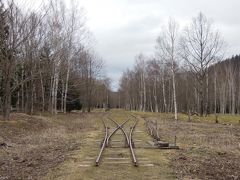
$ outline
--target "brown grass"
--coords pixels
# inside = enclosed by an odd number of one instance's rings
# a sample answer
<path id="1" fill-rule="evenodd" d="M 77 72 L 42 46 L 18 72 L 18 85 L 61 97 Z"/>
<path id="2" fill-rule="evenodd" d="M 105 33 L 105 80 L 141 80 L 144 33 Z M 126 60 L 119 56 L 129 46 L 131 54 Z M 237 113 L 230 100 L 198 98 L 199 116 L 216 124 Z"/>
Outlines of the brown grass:
<path id="1" fill-rule="evenodd" d="M 82 141 L 84 137 L 84 132 L 90 129 L 94 129 L 94 123 L 91 118 L 92 114 L 85 115 L 81 114 L 74 114 L 51 116 L 30 116 L 23 114 L 12 114 L 10 121 L 0 121 L 0 141 L 4 142 L 4 145 L 0 147 L 0 179 L 38 179 L 46 174 L 50 168 L 56 167 L 60 163 L 64 161 L 66 153 L 67 153 L 76 149 L 81 148 Z"/>
<path id="2" fill-rule="evenodd" d="M 173 179 L 176 177 L 179 179 L 240 179 L 240 125 L 238 121 L 239 116 L 219 116 L 219 124 L 214 124 L 214 116 L 200 118 L 195 115 L 189 123 L 186 115 L 180 114 L 180 119 L 178 122 L 174 121 L 171 114 L 149 113 L 144 113 L 132 112 L 149 120 L 158 121 L 159 129 L 159 134 L 162 140 L 170 142 L 174 142 L 174 137 L 177 136 L 177 143 L 180 147 L 180 150 L 140 149 L 136 149 L 137 157 L 148 157 L 155 166 L 152 168 L 127 166 L 123 165 L 111 166 L 104 164 L 100 167 L 80 168 L 79 164 L 84 161 L 86 157 L 96 157 L 99 151 L 96 141 L 102 138 L 102 124 L 100 120 L 106 112 L 96 111 L 89 114 L 74 113 L 66 115 L 62 114 L 55 116 L 51 116 L 48 114 L 41 116 L 30 116 L 23 114 L 12 114 L 11 121 L 4 121 L 0 120 L 0 143 L 6 143 L 0 146 L 0 179 L 80 179 L 97 179 L 97 176 L 103 179 L 111 179 L 114 173 L 116 179 L 122 179 L 127 177 L 129 179 Z M 110 111 L 112 115 L 119 123 L 126 119 L 127 112 L 120 110 Z M 136 134 L 133 137 L 137 139 L 142 139 L 147 142 L 152 138 L 144 133 Z M 138 130 L 145 131 L 144 122 L 142 119 L 137 126 Z"/>
<path id="3" fill-rule="evenodd" d="M 160 114 L 154 114 L 153 116 L 149 114 L 141 114 L 147 119 L 154 121 L 158 120 L 160 139 L 170 142 L 174 142 L 174 137 L 177 136 L 177 143 L 180 147 L 180 150 L 175 153 L 172 157 L 172 166 L 177 174 L 179 179 L 240 179 L 240 126 L 237 122 L 233 122 L 232 119 L 222 118 L 222 123 L 216 125 L 210 117 L 202 121 L 201 118 L 196 117 L 190 122 L 187 121 L 187 117 L 181 116 L 180 120 L 176 121 L 172 119 L 172 115 Z"/>
<path id="4" fill-rule="evenodd" d="M 101 115 L 95 117 L 98 127 L 96 131 L 89 131 L 87 136 L 81 149 L 73 152 L 68 157 L 62 164 L 51 171 L 48 174 L 44 179 L 49 180 L 53 179 L 64 180 L 86 180 L 90 179 L 101 180 L 108 180 L 117 179 L 115 180 L 129 179 L 133 180 L 138 179 L 175 179 L 176 177 L 170 165 L 170 161 L 169 157 L 170 151 L 162 151 L 158 149 L 150 149 L 144 147 L 150 147 L 147 142 L 152 139 L 145 131 L 144 120 L 140 118 L 133 135 L 133 140 L 143 140 L 140 142 L 135 142 L 136 144 L 135 152 L 136 156 L 139 161 L 139 165 L 137 168 L 133 165 L 129 148 L 124 148 L 124 143 L 116 145 L 113 141 L 116 140 L 125 140 L 123 135 L 120 131 L 118 135 L 113 135 L 109 143 L 113 146 L 115 145 L 121 148 L 117 148 L 109 147 L 104 150 L 102 159 L 99 167 L 95 167 L 95 161 L 99 153 L 100 147 L 98 141 L 104 139 L 104 130 L 102 122 L 100 120 Z M 113 118 L 117 122 L 121 124 L 130 117 L 128 112 L 121 110 L 112 110 L 109 112 L 105 112 Z M 128 133 L 134 122 L 132 117 L 129 122 L 124 125 L 124 128 Z M 116 125 L 110 121 L 105 120 L 109 128 L 109 132 L 112 132 Z M 123 157 L 129 159 L 123 160 L 109 160 L 108 157 Z M 116 161 L 127 161 L 127 164 L 117 164 Z M 152 167 L 147 167 L 143 165 L 148 163 L 155 165 Z M 83 167 L 80 165 L 91 165 L 87 167 Z M 142 160 L 139 158 L 147 158 L 146 160 Z M 91 160 L 88 159 L 90 156 Z"/>

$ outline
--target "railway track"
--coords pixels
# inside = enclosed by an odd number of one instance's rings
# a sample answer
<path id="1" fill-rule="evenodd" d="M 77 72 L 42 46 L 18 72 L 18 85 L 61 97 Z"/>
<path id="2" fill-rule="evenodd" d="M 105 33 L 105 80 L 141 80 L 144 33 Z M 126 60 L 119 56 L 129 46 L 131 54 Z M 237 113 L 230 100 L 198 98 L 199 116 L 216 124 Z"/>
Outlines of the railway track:
<path id="1" fill-rule="evenodd" d="M 117 131 L 121 130 L 125 140 L 125 148 L 129 148 L 133 165 L 136 166 L 138 166 L 138 164 L 136 156 L 134 150 L 133 132 L 137 125 L 138 120 L 135 116 L 131 115 L 130 115 L 131 117 L 126 120 L 122 123 L 120 124 L 118 123 L 113 119 L 108 116 L 104 119 L 102 120 L 105 131 L 105 135 L 103 140 L 101 146 L 100 150 L 95 162 L 96 166 L 99 166 L 101 161 L 103 158 L 103 153 L 105 149 L 105 148 L 109 148 L 109 143 L 111 139 L 116 133 Z M 107 125 L 107 121 L 114 123 L 116 126 L 112 132 L 111 133 L 109 132 L 110 126 Z M 132 120 L 131 124 L 130 129 L 128 129 L 124 128 L 124 124 L 125 125 Z M 126 130 L 130 130 L 128 134 Z"/>

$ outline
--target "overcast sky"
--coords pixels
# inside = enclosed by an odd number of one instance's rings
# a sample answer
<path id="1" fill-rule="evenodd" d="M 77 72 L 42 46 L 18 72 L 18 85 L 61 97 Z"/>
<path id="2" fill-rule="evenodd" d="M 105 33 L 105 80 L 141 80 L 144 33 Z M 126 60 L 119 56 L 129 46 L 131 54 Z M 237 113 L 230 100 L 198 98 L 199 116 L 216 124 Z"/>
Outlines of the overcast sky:
<path id="1" fill-rule="evenodd" d="M 118 87 L 118 81 L 123 71 L 133 66 L 135 60 L 135 56 L 140 52 L 149 55 L 153 54 L 154 50 L 155 41 L 159 33 L 162 26 L 167 23 L 169 16 L 177 20 L 181 28 L 191 21 L 192 17 L 197 16 L 200 11 L 213 21 L 215 26 L 221 33 L 225 40 L 228 44 L 227 57 L 233 54 L 240 54 L 240 0 L 75 0 L 85 9 L 87 18 L 87 25 L 92 33 L 97 42 L 96 46 L 96 50 L 105 61 L 107 74 L 113 81 L 113 87 L 115 91 Z M 69 2 L 71 0 L 65 0 Z"/>
<path id="2" fill-rule="evenodd" d="M 157 0 L 81 0 L 79 4 L 85 8 L 88 21 L 87 24 L 94 36 L 97 42 L 96 48 L 101 57 L 105 60 L 106 64 L 107 74 L 113 81 L 113 88 L 117 89 L 118 85 L 118 81 L 123 71 L 133 66 L 135 57 L 140 52 L 149 55 L 153 54 L 155 41 L 159 33 L 162 26 L 168 21 L 169 17 L 175 18 L 179 23 L 181 28 L 190 22 L 192 18 L 196 16 L 201 11 L 209 18 L 213 20 L 215 26 L 221 33 L 228 45 L 227 56 L 240 53 L 240 1 L 238 0 Z"/>

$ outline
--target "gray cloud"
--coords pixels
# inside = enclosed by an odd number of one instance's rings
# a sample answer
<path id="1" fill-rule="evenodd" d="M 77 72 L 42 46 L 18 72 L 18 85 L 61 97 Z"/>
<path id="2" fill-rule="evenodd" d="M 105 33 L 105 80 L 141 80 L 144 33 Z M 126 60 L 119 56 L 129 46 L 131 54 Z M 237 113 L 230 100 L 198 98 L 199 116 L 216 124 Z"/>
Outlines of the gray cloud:
<path id="1" fill-rule="evenodd" d="M 227 56 L 234 54 L 238 54 L 240 49 L 240 36 L 238 35 L 240 31 L 240 16 L 239 14 L 240 0 L 220 0 L 180 0 L 116 0 L 83 0 L 79 3 L 85 7 L 89 21 L 88 20 L 88 25 L 93 33 L 98 42 L 96 46 L 97 50 L 106 62 L 108 74 L 114 81 L 114 89 L 116 89 L 119 77 L 124 70 L 133 66 L 135 56 L 141 52 L 150 55 L 154 50 L 155 39 L 156 39 L 160 31 L 161 26 L 165 24 L 169 17 L 175 18 L 179 23 L 181 27 L 191 21 L 192 17 L 196 16 L 200 11 L 210 18 L 214 21 L 214 25 L 221 33 L 225 40 L 228 44 L 229 48 L 227 52 Z"/>

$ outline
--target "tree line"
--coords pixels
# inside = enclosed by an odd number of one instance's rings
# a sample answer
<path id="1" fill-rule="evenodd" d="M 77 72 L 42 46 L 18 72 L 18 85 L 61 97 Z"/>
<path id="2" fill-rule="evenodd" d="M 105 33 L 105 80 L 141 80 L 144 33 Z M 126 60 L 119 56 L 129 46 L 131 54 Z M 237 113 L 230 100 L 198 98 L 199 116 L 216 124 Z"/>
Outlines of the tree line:
<path id="1" fill-rule="evenodd" d="M 133 110 L 160 112 L 173 112 L 175 115 L 175 119 L 177 119 L 177 112 L 183 112 L 189 114 L 197 114 L 201 116 L 211 113 L 229 113 L 233 114 L 240 113 L 240 85 L 239 81 L 240 75 L 240 56 L 235 56 L 224 61 L 226 44 L 218 31 L 213 25 L 211 21 L 204 14 L 199 13 L 197 17 L 194 17 L 188 25 L 180 31 L 178 23 L 171 18 L 166 26 L 162 27 L 160 34 L 156 39 L 155 49 L 153 55 L 148 57 L 141 53 L 136 56 L 135 64 L 133 69 L 124 71 L 120 81 L 119 96 L 119 103 L 122 108 Z"/>
<path id="2" fill-rule="evenodd" d="M 104 76 L 104 63 L 94 50 L 94 46 L 91 35 L 86 25 L 86 19 L 84 10 L 78 8 L 77 4 L 72 3 L 68 9 L 63 1 L 53 0 L 46 4 L 42 4 L 37 12 L 32 10 L 24 11 L 14 1 L 0 2 L 0 108 L 4 119 L 9 119 L 12 110 L 32 114 L 36 112 L 43 112 L 47 111 L 55 114 L 60 111 L 65 113 L 69 110 L 74 109 L 81 109 L 89 112 L 92 107 L 101 107 L 107 104 L 107 98 L 110 85 L 110 81 Z"/>

